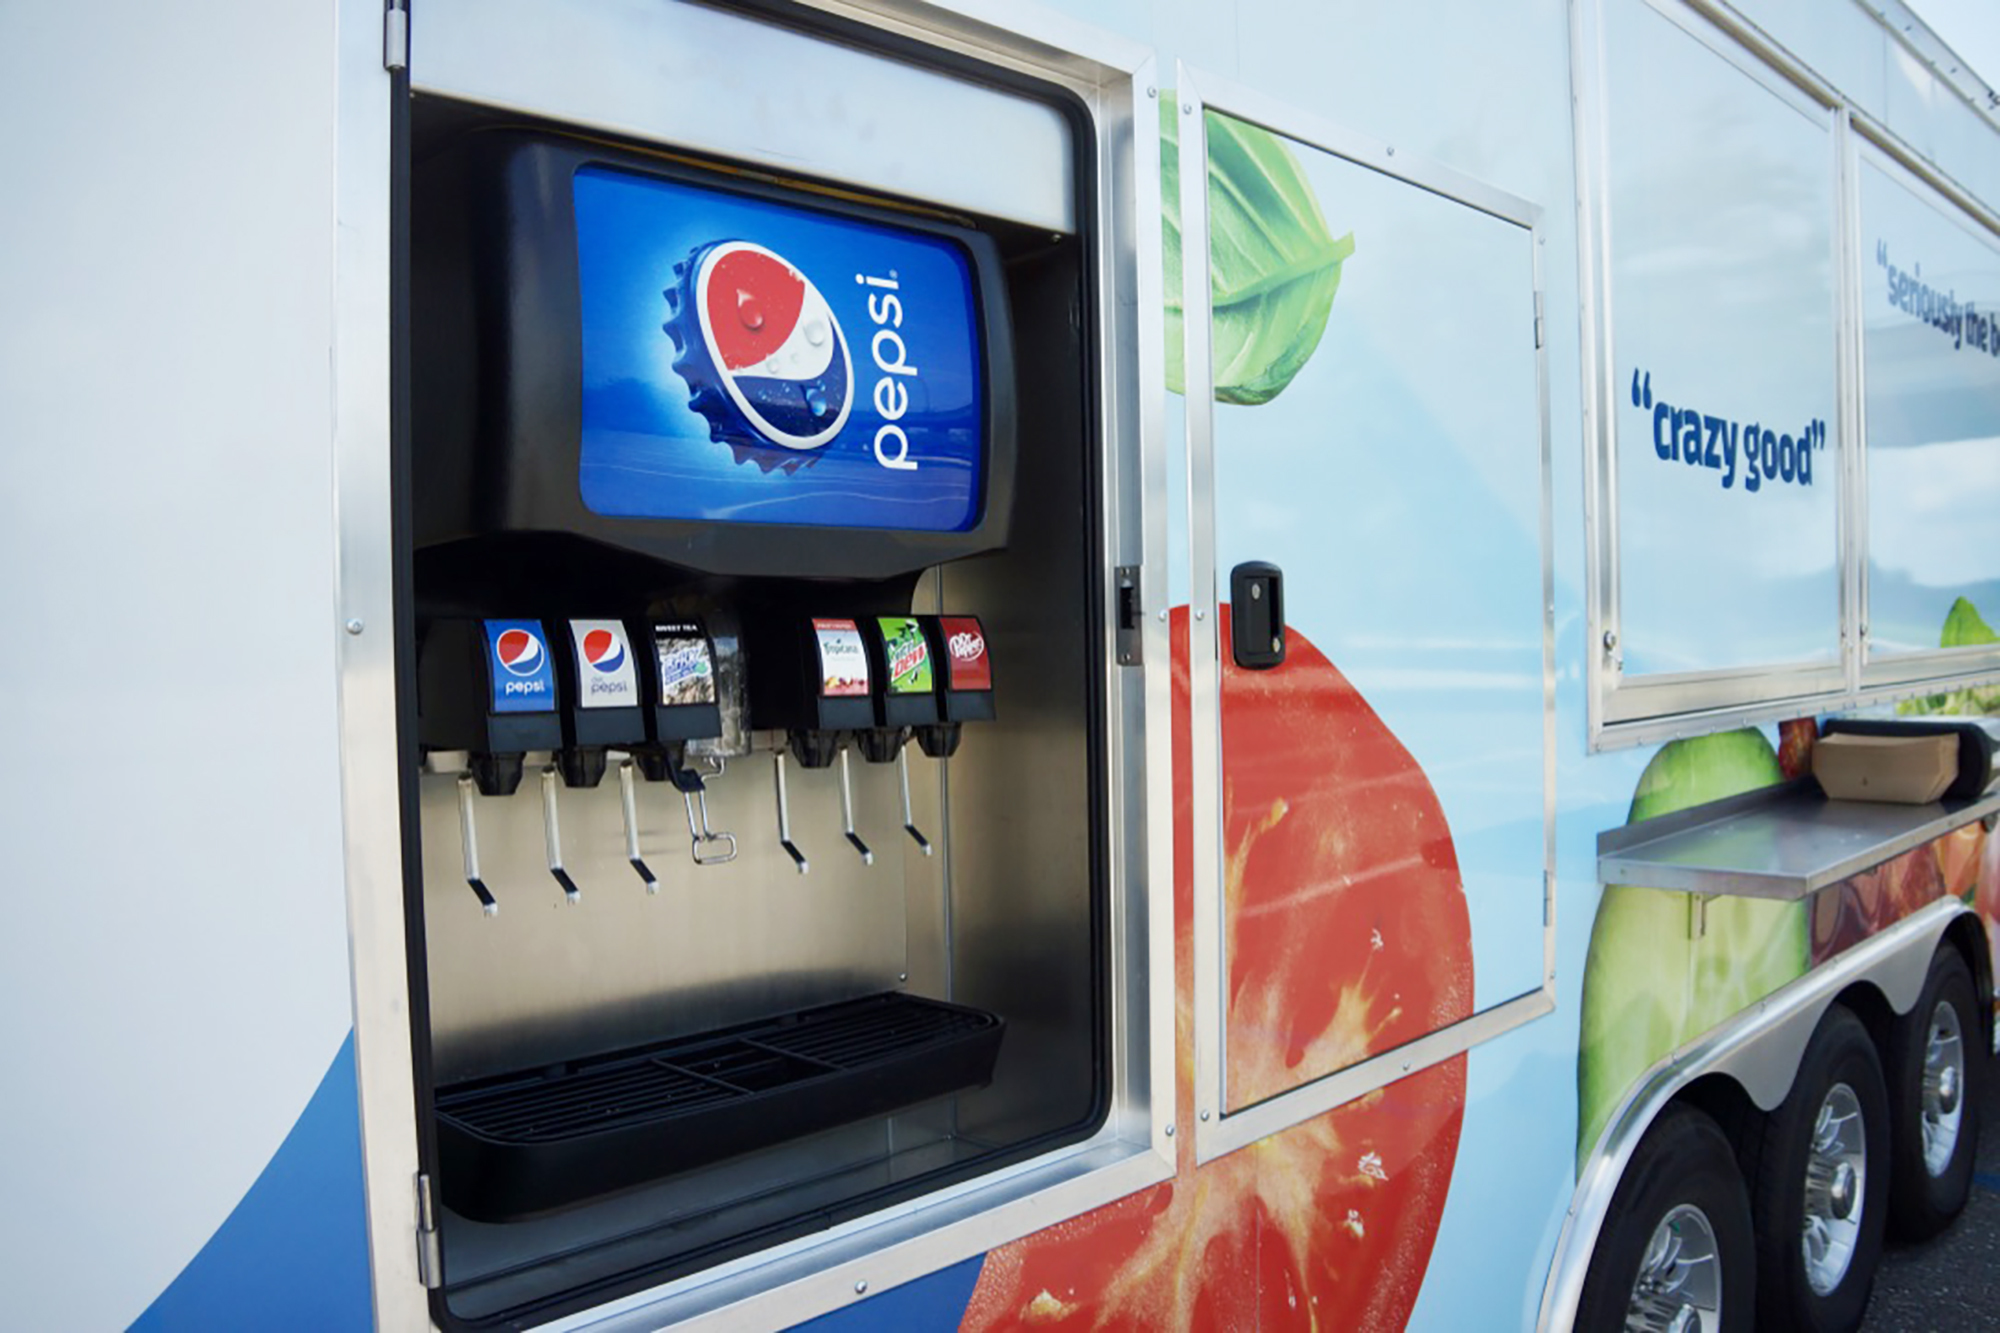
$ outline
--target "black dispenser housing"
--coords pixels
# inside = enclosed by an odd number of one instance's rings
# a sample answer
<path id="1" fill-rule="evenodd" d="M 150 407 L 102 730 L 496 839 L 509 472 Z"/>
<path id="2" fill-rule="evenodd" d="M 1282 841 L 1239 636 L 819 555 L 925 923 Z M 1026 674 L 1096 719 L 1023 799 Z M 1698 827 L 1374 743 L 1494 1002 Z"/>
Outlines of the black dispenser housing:
<path id="1" fill-rule="evenodd" d="M 584 888 L 575 908 L 537 911 L 550 896 L 529 794 L 479 804 L 486 882 L 504 910 L 482 919 L 455 882 L 458 834 L 447 773 L 415 784 L 407 813 L 426 1156 L 443 1204 L 444 1280 L 433 1313 L 448 1328 L 538 1320 L 887 1206 L 1089 1136 L 1109 1098 L 1094 316 L 1089 221 L 1073 235 L 578 135 L 432 97 L 413 101 L 408 553 L 420 641 L 418 750 L 477 750 L 464 689 L 427 664 L 483 618 L 539 615 L 558 657 L 562 705 L 534 735 L 508 733 L 522 754 L 549 750 L 568 780 L 560 801 L 566 871 Z M 630 423 L 716 411 L 711 439 L 746 490 L 767 476 L 811 483 L 812 452 L 744 444 L 688 362 L 695 275 L 732 233 L 665 263 L 635 306 L 658 338 L 654 379 L 606 399 L 611 380 L 591 378 L 589 261 L 579 254 L 578 176 L 777 206 L 829 226 L 889 229 L 962 261 L 982 395 L 973 501 L 956 527 L 611 512 L 581 479 L 607 401 Z M 622 624 L 644 696 L 637 710 L 576 706 L 587 686 L 569 620 Z M 853 411 L 915 403 L 870 339 L 896 328 L 840 317 L 856 377 Z M 869 657 L 868 688 L 829 695 L 817 623 L 851 622 Z M 933 673 L 929 689 L 887 690 L 882 618 L 912 619 Z M 802 876 L 776 854 L 771 830 L 773 745 L 790 768 L 793 830 L 813 843 L 813 872 Z M 626 752 L 646 863 L 660 882 L 641 894 L 619 841 L 621 787 L 602 761 Z M 900 763 L 854 763 L 855 803 L 875 851 L 871 865 L 834 833 L 836 780 L 849 780 L 845 750 Z M 952 858 L 923 855 L 895 827 L 899 775 Z M 702 821 L 730 828 L 741 855 L 709 865 L 684 849 Z M 689 686 L 659 649 L 700 647 L 708 687 Z M 951 639 L 977 634 L 980 667 L 955 675 Z M 910 279 L 861 264 L 808 284 Z M 752 385 L 747 401 L 797 406 L 790 388 Z"/>

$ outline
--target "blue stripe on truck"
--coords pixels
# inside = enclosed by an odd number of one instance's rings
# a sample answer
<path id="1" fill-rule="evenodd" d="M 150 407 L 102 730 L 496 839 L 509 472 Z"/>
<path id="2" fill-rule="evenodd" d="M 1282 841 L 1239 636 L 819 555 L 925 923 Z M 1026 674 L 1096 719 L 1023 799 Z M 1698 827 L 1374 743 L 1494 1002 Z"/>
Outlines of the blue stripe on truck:
<path id="1" fill-rule="evenodd" d="M 370 1328 L 372 1320 L 353 1038 L 350 1032 L 299 1118 L 257 1180 L 203 1248 L 130 1327 L 145 1333 L 198 1329 L 206 1333 L 282 1328 L 299 1333 L 343 1333 Z"/>

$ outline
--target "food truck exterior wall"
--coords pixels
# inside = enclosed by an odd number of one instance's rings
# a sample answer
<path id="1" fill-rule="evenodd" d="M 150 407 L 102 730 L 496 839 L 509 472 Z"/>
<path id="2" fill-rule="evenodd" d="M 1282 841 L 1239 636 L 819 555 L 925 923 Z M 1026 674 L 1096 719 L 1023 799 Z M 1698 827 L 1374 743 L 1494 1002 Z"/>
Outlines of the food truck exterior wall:
<path id="1" fill-rule="evenodd" d="M 391 71 L 423 24 L 379 9 L 357 0 L 317 13 L 227 5 L 196 35 L 180 15 L 44 9 L 0 19 L 0 64 L 11 105 L 90 107 L 19 147 L 38 190 L 0 264 L 13 309 L 0 417 L 13 441 L 9 512 L 10 602 L 40 638 L 103 642 L 105 605 L 147 650 L 143 694 L 108 653 L 22 655 L 21 696 L 54 702 L 21 720 L 50 780 L 19 796 L 18 925 L 0 945 L 8 1052 L 32 1077 L 10 1104 L 4 1169 L 6 1322 L 32 1327 L 199 1323 L 221 1311 L 296 1311 L 299 1322 L 412 1328 L 427 1322 L 397 825 L 390 546 Z M 1598 76 L 1596 5 L 1520 0 L 1438 19 L 1394 7 L 1077 4 L 962 7 L 979 19 L 1058 40 L 1082 24 L 1149 52 L 1171 126 L 1180 89 L 1248 88 L 1300 125 L 1340 130 L 1533 205 L 1539 429 L 1526 548 L 1546 552 L 1549 607 L 1516 627 L 1553 645 L 1527 692 L 1546 696 L 1547 849 L 1532 856 L 1534 926 L 1450 911 L 1371 939 L 1392 900 L 1317 918 L 1272 880 L 1239 879 L 1228 907 L 1246 926 L 1227 965 L 1230 990 L 1317 1021 L 1267 1031 L 1278 1086 L 1345 1024 L 1392 1024 L 1324 1000 L 1386 954 L 1363 999 L 1428 1005 L 1442 1025 L 1492 1009 L 1479 977 L 1549 964 L 1518 989 L 1553 1000 L 1436 1060 L 1230 1152 L 1203 1152 L 1194 1016 L 1199 846 L 1249 865 L 1240 819 L 1205 835 L 1200 737 L 1181 731 L 1173 748 L 1173 871 L 1152 964 L 1172 973 L 1173 1178 L 1052 1228 L 986 1215 L 987 1243 L 940 1266 L 909 1242 L 879 1264 L 818 1265 L 807 1243 L 758 1277 L 755 1257 L 728 1266 L 766 1295 L 710 1316 L 782 1325 L 843 1307 L 866 1323 L 979 1328 L 1127 1318 L 1138 1324 L 1533 1326 L 1588 1251 L 1564 1232 L 1573 1200 L 1606 1180 L 1598 1124 L 1647 1101 L 1641 1082 L 1669 1051 L 1700 1051 L 1768 991 L 1837 970 L 1878 939 L 1877 983 L 1896 1005 L 1960 899 L 1991 920 L 2000 883 L 1994 840 L 1954 834 L 1796 913 L 1797 953 L 1678 1018 L 1657 1050 L 1614 1020 L 1590 1029 L 1599 832 L 1657 810 L 1678 768 L 1703 799 L 1776 779 L 1787 755 L 1767 732 L 1600 749 L 1593 728 L 1589 467 L 1599 404 L 1587 197 L 1571 89 Z M 2000 208 L 1995 127 L 1867 8 L 1743 4 L 1734 13 L 1975 202 Z M 1421 756 L 1426 697 L 1371 696 L 1361 669 L 1337 718 L 1428 804 L 1413 827 L 1462 827 L 1450 776 Z M 1311 720 L 1245 695 L 1295 807 L 1325 812 Z M 1178 486 L 1166 545 L 1145 551 L 1164 605 L 1206 609 L 1187 490 Z M 1180 727 L 1205 706 L 1198 635 L 1188 610 L 1150 632 Z M 567 1319 L 638 1328 L 702 1308 L 701 1276 Z M 105 754 L 160 755 L 158 791 L 102 796 Z M 1153 469 L 1168 486 L 1187 475 L 1188 415 L 1174 396 Z M 1480 556 L 1444 521 L 1421 533 L 1479 590 Z M 1401 296 L 1412 325 L 1450 323 L 1452 293 L 1416 288 Z M 1340 626 L 1295 612 L 1292 654 L 1308 661 Z M 1327 525 L 1363 525 L 1370 498 L 1316 495 Z M 1287 844 L 1272 823 L 1266 850 L 1310 880 L 1317 843 Z M 924 10 L 840 5 L 841 14 L 904 23 Z M 1719 954 L 1689 975 L 1727 979 L 1744 969 Z M 222 644 L 251 638 L 238 671 L 219 670 Z M 1405 479 L 1416 522 L 1429 475 Z M 1336 235 L 1341 202 L 1318 199 Z"/>

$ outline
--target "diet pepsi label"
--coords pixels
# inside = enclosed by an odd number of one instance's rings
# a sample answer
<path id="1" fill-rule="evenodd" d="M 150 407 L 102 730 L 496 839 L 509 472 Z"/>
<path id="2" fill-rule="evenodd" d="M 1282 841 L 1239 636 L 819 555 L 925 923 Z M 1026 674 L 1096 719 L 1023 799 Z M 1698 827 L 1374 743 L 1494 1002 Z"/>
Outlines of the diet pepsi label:
<path id="1" fill-rule="evenodd" d="M 528 620 L 488 620 L 484 622 L 487 641 L 493 712 L 524 712 L 553 711 L 558 701 L 552 662 L 540 622 Z"/>
<path id="2" fill-rule="evenodd" d="M 980 516 L 986 443 L 982 325 L 968 252 L 948 238 L 626 171 L 586 166 L 573 179 L 583 338 L 580 491 L 588 509 L 605 516 L 956 531 L 970 527 Z"/>
<path id="3" fill-rule="evenodd" d="M 578 692 L 577 707 L 587 709 L 639 706 L 641 700 L 635 663 L 624 626 L 617 620 L 572 620 L 567 623 L 575 657 Z"/>

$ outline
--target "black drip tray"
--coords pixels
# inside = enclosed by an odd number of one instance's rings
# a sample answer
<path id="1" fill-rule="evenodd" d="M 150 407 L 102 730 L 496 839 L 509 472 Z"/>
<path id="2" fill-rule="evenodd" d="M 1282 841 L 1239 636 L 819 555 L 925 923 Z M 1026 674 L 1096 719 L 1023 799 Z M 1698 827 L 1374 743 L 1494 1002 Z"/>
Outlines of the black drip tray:
<path id="1" fill-rule="evenodd" d="M 890 992 L 549 1069 L 468 1082 L 439 1090 L 436 1099 L 443 1199 L 460 1214 L 483 1221 L 505 1221 L 539 1213 L 990 1081 L 1005 1024 L 996 1014 Z"/>

